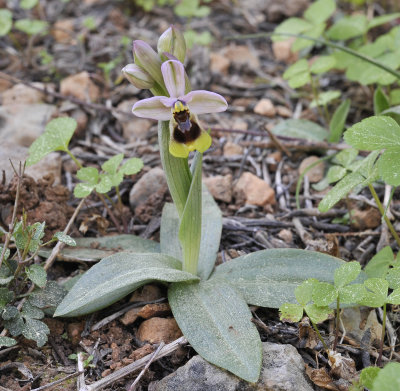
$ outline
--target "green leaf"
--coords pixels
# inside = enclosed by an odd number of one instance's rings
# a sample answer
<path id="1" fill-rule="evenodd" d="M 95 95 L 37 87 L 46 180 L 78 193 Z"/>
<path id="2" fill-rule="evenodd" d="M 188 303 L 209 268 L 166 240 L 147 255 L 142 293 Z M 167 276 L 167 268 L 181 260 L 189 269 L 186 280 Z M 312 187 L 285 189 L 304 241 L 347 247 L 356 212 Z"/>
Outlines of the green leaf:
<path id="1" fill-rule="evenodd" d="M 375 17 L 371 19 L 368 23 L 368 30 L 381 25 L 384 24 L 385 24 L 393 20 L 400 18 L 400 13 L 394 13 L 390 14 L 386 14 Z"/>
<path id="2" fill-rule="evenodd" d="M 347 171 L 344 167 L 338 166 L 333 166 L 329 168 L 329 169 L 326 176 L 329 184 L 332 183 L 334 183 L 340 180 L 346 175 Z"/>
<path id="3" fill-rule="evenodd" d="M 353 172 L 346 176 L 333 187 L 329 193 L 325 195 L 325 196 L 321 201 L 318 206 L 319 211 L 323 213 L 327 212 L 330 209 L 339 201 L 343 198 L 355 187 L 360 184 L 364 181 L 364 177 L 357 172 Z"/>
<path id="4" fill-rule="evenodd" d="M 272 132 L 277 135 L 298 138 L 305 139 L 311 141 L 322 141 L 326 140 L 328 136 L 328 132 L 323 128 L 317 124 L 313 122 L 307 120 L 299 119 L 291 119 L 282 121 L 272 129 Z"/>
<path id="5" fill-rule="evenodd" d="M 239 257 L 218 266 L 210 279 L 226 281 L 236 288 L 242 295 L 247 303 L 272 308 L 278 308 L 285 302 L 296 303 L 294 291 L 296 287 L 309 278 L 315 278 L 321 281 L 333 283 L 333 274 L 335 269 L 341 265 L 343 261 L 322 253 L 295 249 L 272 249 L 259 251 Z"/>
<path id="6" fill-rule="evenodd" d="M 364 269 L 364 270 L 368 277 L 372 278 L 373 277 L 379 278 L 380 277 L 385 277 L 385 276 L 394 260 L 394 255 L 392 250 L 390 246 L 386 246 L 380 250 L 367 264 Z"/>
<path id="7" fill-rule="evenodd" d="M 351 261 L 346 263 L 342 265 L 337 269 L 335 270 L 334 277 L 334 283 L 337 288 L 343 287 L 356 279 L 361 272 L 361 266 L 359 262 L 355 261 Z"/>
<path id="8" fill-rule="evenodd" d="M 400 388 L 400 379 L 399 375 L 400 367 L 400 363 L 394 362 L 386 364 L 384 368 L 380 370 L 375 379 L 372 386 L 371 391 L 398 391 Z"/>
<path id="9" fill-rule="evenodd" d="M 21 313 L 22 316 L 26 318 L 38 319 L 42 319 L 44 316 L 44 312 L 39 308 L 31 304 L 30 301 L 25 301 L 22 308 Z"/>
<path id="10" fill-rule="evenodd" d="M 389 295 L 387 299 L 387 303 L 389 303 L 395 305 L 399 305 L 400 303 L 400 288 L 397 288 Z"/>
<path id="11" fill-rule="evenodd" d="M 362 370 L 360 374 L 360 381 L 361 385 L 369 389 L 372 389 L 373 382 L 381 369 L 382 368 L 376 367 L 367 367 Z"/>
<path id="12" fill-rule="evenodd" d="M 38 4 L 38 0 L 21 0 L 20 5 L 21 8 L 26 10 L 31 9 L 37 5 Z"/>
<path id="13" fill-rule="evenodd" d="M 319 283 L 315 283 L 314 288 L 312 293 L 312 297 L 314 302 L 317 306 L 328 306 L 332 303 L 336 301 L 338 295 L 338 291 L 336 289 L 332 284 L 324 282 L 317 282 Z"/>
<path id="14" fill-rule="evenodd" d="M 43 134 L 33 142 L 29 149 L 29 155 L 26 163 L 28 167 L 40 161 L 45 156 L 54 151 L 62 151 L 66 152 L 68 149 L 68 145 L 77 125 L 76 121 L 74 119 L 67 117 L 63 117 L 54 119 L 48 123 Z"/>
<path id="15" fill-rule="evenodd" d="M 329 126 L 330 130 L 330 134 L 328 140 L 329 142 L 334 143 L 339 142 L 341 136 L 343 131 L 350 107 L 350 99 L 347 99 L 341 103 L 335 111 L 330 122 Z M 339 154 L 343 152 L 342 150 Z"/>
<path id="16" fill-rule="evenodd" d="M 106 172 L 111 174 L 115 174 L 116 173 L 118 168 L 124 157 L 124 155 L 125 154 L 121 153 L 114 156 L 102 164 L 101 168 Z"/>
<path id="17" fill-rule="evenodd" d="M 317 323 L 315 324 L 321 323 L 326 320 L 333 311 L 328 307 L 321 307 L 314 304 L 308 304 L 304 309 L 307 315 L 310 319 L 312 322 Z"/>
<path id="18" fill-rule="evenodd" d="M 367 30 L 367 26 L 368 22 L 366 16 L 362 14 L 358 14 L 350 16 L 346 16 L 336 22 L 327 32 L 327 37 L 334 40 L 345 40 L 359 36 L 363 35 Z"/>
<path id="19" fill-rule="evenodd" d="M 5 347 L 9 347 L 13 346 L 17 344 L 17 341 L 12 338 L 7 337 L 3 336 L 0 336 L 0 348 Z"/>
<path id="20" fill-rule="evenodd" d="M 381 87 L 379 85 L 375 90 L 373 99 L 374 101 L 374 113 L 376 116 L 380 115 L 383 111 L 387 110 L 390 106 L 389 99 L 383 91 Z"/>
<path id="21" fill-rule="evenodd" d="M 336 63 L 336 59 L 332 56 L 325 55 L 327 56 L 319 56 L 312 64 L 310 68 L 310 71 L 315 74 L 321 74 L 326 72 L 335 67 Z"/>
<path id="22" fill-rule="evenodd" d="M 191 274 L 181 271 L 181 263 L 177 260 L 164 254 L 151 253 L 146 254 L 122 253 L 118 253 L 105 258 L 86 272 L 73 287 L 56 310 L 55 316 L 78 316 L 93 312 L 106 307 L 122 298 L 139 287 L 153 281 L 177 282 L 178 281 L 195 281 L 199 278 Z"/>
<path id="23" fill-rule="evenodd" d="M 291 66 L 285 71 L 283 75 L 283 79 L 288 80 L 288 83 L 291 88 L 298 88 L 306 84 L 311 82 L 311 78 L 308 64 L 307 60 L 301 59 Z"/>
<path id="24" fill-rule="evenodd" d="M 120 170 L 124 175 L 133 175 L 137 173 L 142 169 L 144 164 L 142 160 L 138 158 L 130 158 L 123 164 Z"/>
<path id="25" fill-rule="evenodd" d="M 88 196 L 93 190 L 94 188 L 95 187 L 86 183 L 79 183 L 75 186 L 74 191 L 74 196 L 77 198 L 84 198 Z"/>
<path id="26" fill-rule="evenodd" d="M 304 18 L 311 22 L 313 24 L 318 24 L 324 22 L 335 12 L 336 8 L 336 4 L 335 0 L 317 0 L 309 6 L 307 10 L 304 13 Z"/>
<path id="27" fill-rule="evenodd" d="M 391 106 L 398 105 L 400 104 L 400 88 L 396 88 L 391 90 L 389 95 L 390 99 L 390 102 Z"/>
<path id="28" fill-rule="evenodd" d="M 347 304 L 354 304 L 358 303 L 363 300 L 367 292 L 365 286 L 362 284 L 352 284 L 341 288 L 339 294 L 340 303 Z"/>
<path id="29" fill-rule="evenodd" d="M 20 313 L 17 307 L 13 306 L 7 306 L 3 311 L 1 317 L 2 315 L 2 319 L 6 320 L 10 320 L 16 318 Z"/>
<path id="30" fill-rule="evenodd" d="M 295 322 L 299 322 L 303 316 L 303 306 L 302 306 L 298 304 L 289 303 L 285 303 L 280 306 L 279 310 L 281 314 L 280 316 L 280 320 L 282 321 Z"/>
<path id="31" fill-rule="evenodd" d="M 382 307 L 386 303 L 388 292 L 388 282 L 382 278 L 368 278 L 364 283 L 365 287 L 368 289 L 364 298 L 359 304 L 372 307 Z"/>
<path id="32" fill-rule="evenodd" d="M 21 334 L 24 326 L 24 322 L 21 315 L 18 312 L 18 315 L 10 320 L 4 321 L 4 327 L 9 331 L 12 336 L 17 336 Z"/>
<path id="33" fill-rule="evenodd" d="M 58 232 L 54 234 L 53 238 L 57 239 L 58 241 L 66 244 L 69 246 L 76 246 L 76 241 L 70 236 L 62 232 Z"/>
<path id="34" fill-rule="evenodd" d="M 74 191 L 74 196 L 78 198 L 82 198 L 86 197 L 91 193 L 98 183 L 99 179 L 99 174 L 98 170 L 94 167 L 83 167 L 77 171 L 77 178 L 85 183 L 79 183 L 75 186 Z"/>
<path id="35" fill-rule="evenodd" d="M 303 307 L 309 303 L 312 299 L 312 294 L 314 287 L 318 281 L 315 279 L 311 278 L 304 281 L 298 286 L 295 289 L 295 295 L 297 302 L 303 306 Z"/>
<path id="36" fill-rule="evenodd" d="M 336 99 L 341 96 L 341 92 L 336 90 L 331 90 L 333 91 L 328 91 L 324 92 L 319 95 L 318 100 L 314 99 L 311 101 L 310 106 L 312 108 L 319 106 L 324 106 L 328 103 L 335 99 Z"/>
<path id="37" fill-rule="evenodd" d="M 339 152 L 333 159 L 333 162 L 339 164 L 348 169 L 350 164 L 355 160 L 358 155 L 358 149 L 349 148 Z"/>
<path id="38" fill-rule="evenodd" d="M 389 148 L 383 153 L 378 162 L 378 170 L 379 174 L 384 182 L 388 184 L 396 187 L 400 185 L 400 147 L 395 148 Z"/>
<path id="39" fill-rule="evenodd" d="M 123 175 L 122 173 L 118 173 L 114 175 L 114 176 L 110 174 L 100 174 L 100 181 L 95 187 L 96 191 L 101 194 L 104 194 L 109 192 L 113 186 L 119 186 L 123 179 Z"/>
<path id="40" fill-rule="evenodd" d="M 36 264 L 34 264 L 29 267 L 30 268 L 26 268 L 26 273 L 28 278 L 36 285 L 42 288 L 46 285 L 47 280 L 47 276 L 46 272 L 42 266 Z"/>
<path id="41" fill-rule="evenodd" d="M 230 285 L 220 282 L 205 281 L 198 283 L 173 283 L 168 291 L 168 297 L 174 317 L 183 333 L 198 354 L 210 362 L 229 371 L 243 379 L 250 382 L 257 382 L 260 373 L 262 357 L 262 348 L 260 338 L 257 330 L 251 321 L 252 315 L 244 300 Z"/>
<path id="42" fill-rule="evenodd" d="M 8 303 L 12 301 L 14 297 L 14 293 L 6 288 L 4 287 L 0 287 L 0 310 L 4 308 Z"/>
<path id="43" fill-rule="evenodd" d="M 36 342 L 38 347 L 44 346 L 47 341 L 47 335 L 50 334 L 50 330 L 46 324 L 36 319 L 26 318 L 24 326 L 22 332 L 25 338 L 33 340 Z"/>
<path id="44" fill-rule="evenodd" d="M 291 50 L 294 52 L 302 50 L 311 47 L 315 45 L 315 42 L 309 39 L 299 37 L 295 41 L 291 46 Z M 322 23 L 320 24 L 314 25 L 309 29 L 303 32 L 304 35 L 311 38 L 318 38 L 322 35 L 325 30 L 326 26 L 326 23 Z"/>
<path id="45" fill-rule="evenodd" d="M 58 284 L 54 281 L 47 281 L 45 288 L 35 290 L 29 297 L 29 302 L 34 306 L 40 308 L 50 308 L 55 307 L 61 302 L 64 297 L 66 293 L 64 289 Z"/>
<path id="46" fill-rule="evenodd" d="M 395 289 L 400 288 L 400 268 L 393 268 L 387 271 L 386 280 L 388 281 L 390 289 Z"/>
<path id="47" fill-rule="evenodd" d="M 222 217 L 220 209 L 204 185 L 202 186 L 202 216 L 201 239 L 199 256 L 198 273 L 199 277 L 203 280 L 207 280 L 214 267 L 219 246 L 222 229 Z M 166 203 L 163 208 L 160 233 L 161 252 L 180 260 L 182 259 L 182 255 L 180 243 L 178 238 L 179 224 L 179 217 L 174 205 L 170 203 Z"/>
<path id="48" fill-rule="evenodd" d="M 12 27 L 12 12 L 7 9 L 0 9 L 0 36 L 4 36 L 8 34 Z"/>
<path id="49" fill-rule="evenodd" d="M 16 21 L 14 25 L 16 29 L 17 29 L 29 35 L 35 35 L 45 31 L 48 27 L 48 23 L 45 21 L 29 19 L 21 19 Z"/>
<path id="50" fill-rule="evenodd" d="M 202 154 L 197 152 L 193 165 L 194 169 L 192 181 L 187 200 L 182 216 L 178 235 L 182 246 L 183 266 L 183 270 L 190 272 L 193 274 L 197 275 L 198 271 L 198 261 L 200 249 L 201 235 L 202 201 L 201 197 L 202 193 L 201 171 L 202 159 Z"/>
<path id="51" fill-rule="evenodd" d="M 398 146 L 400 147 L 400 127 L 395 120 L 387 116 L 372 116 L 354 125 L 344 133 L 344 140 L 350 145 L 358 149 L 371 151 Z"/>
<path id="52" fill-rule="evenodd" d="M 280 33 L 299 34 L 306 31 L 310 29 L 314 25 L 303 19 L 293 17 L 287 19 L 274 29 L 274 33 Z M 280 41 L 287 40 L 289 37 L 282 35 L 272 35 L 272 41 Z"/>

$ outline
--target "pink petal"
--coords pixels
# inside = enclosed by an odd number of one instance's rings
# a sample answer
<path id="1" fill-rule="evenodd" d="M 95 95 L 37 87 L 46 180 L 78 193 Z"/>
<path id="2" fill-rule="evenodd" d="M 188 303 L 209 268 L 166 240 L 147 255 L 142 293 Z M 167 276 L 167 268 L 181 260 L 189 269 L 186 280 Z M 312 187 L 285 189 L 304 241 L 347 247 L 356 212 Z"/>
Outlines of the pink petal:
<path id="1" fill-rule="evenodd" d="M 158 120 L 169 120 L 171 117 L 171 108 L 166 106 L 163 101 L 167 100 L 168 98 L 157 96 L 150 98 L 139 101 L 135 103 L 132 109 L 132 113 L 138 117 L 151 119 Z"/>
<path id="2" fill-rule="evenodd" d="M 164 82 L 170 97 L 177 98 L 184 95 L 185 89 L 185 73 L 183 65 L 178 61 L 174 60 L 170 60 L 163 63 L 161 67 L 161 71 L 163 75 Z"/>
<path id="3" fill-rule="evenodd" d="M 200 90 L 190 92 L 181 98 L 184 102 L 188 105 L 190 111 L 195 114 L 213 113 L 225 111 L 227 109 L 228 105 L 225 99 L 220 95 L 216 93 L 208 91 L 201 90 Z"/>

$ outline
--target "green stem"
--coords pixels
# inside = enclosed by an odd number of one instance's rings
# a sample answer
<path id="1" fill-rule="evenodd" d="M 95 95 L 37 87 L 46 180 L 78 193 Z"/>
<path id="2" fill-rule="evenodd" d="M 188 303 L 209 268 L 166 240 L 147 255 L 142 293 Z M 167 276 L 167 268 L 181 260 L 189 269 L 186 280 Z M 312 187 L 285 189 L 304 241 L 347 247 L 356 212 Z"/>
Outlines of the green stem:
<path id="1" fill-rule="evenodd" d="M 82 165 L 72 153 L 69 149 L 66 149 L 65 151 L 71 158 L 75 163 L 80 170 L 83 166 Z"/>
<path id="2" fill-rule="evenodd" d="M 267 37 L 276 36 L 282 36 L 302 38 L 343 51 L 355 57 L 359 58 L 376 66 L 395 76 L 398 79 L 400 79 L 400 73 L 382 63 L 360 53 L 356 51 L 342 45 L 323 39 L 316 38 L 310 37 L 302 34 L 282 33 L 278 33 L 272 32 L 270 33 L 265 33 L 251 34 L 235 36 L 228 37 L 225 39 L 247 39 Z"/>
<path id="3" fill-rule="evenodd" d="M 328 353 L 329 351 L 329 349 L 327 345 L 323 339 L 315 323 L 310 319 L 310 321 L 318 337 L 322 343 L 326 352 Z"/>
<path id="4" fill-rule="evenodd" d="M 334 343 L 333 347 L 333 351 L 336 351 L 338 340 L 339 331 L 340 315 L 340 303 L 339 294 L 337 298 L 336 312 L 336 316 L 335 335 Z"/>
<path id="5" fill-rule="evenodd" d="M 381 366 L 383 350 L 384 340 L 385 336 L 386 320 L 386 310 L 387 304 L 385 303 L 383 307 L 383 313 L 382 328 L 382 332 L 381 337 L 379 354 L 377 362 L 377 366 L 379 367 Z"/>
<path id="6" fill-rule="evenodd" d="M 394 238 L 399 246 L 400 246 L 400 238 L 389 219 L 385 213 L 385 211 L 381 202 L 380 201 L 378 196 L 374 188 L 370 182 L 368 186 L 373 197 L 377 205 L 378 209 L 381 214 L 391 233 Z"/>

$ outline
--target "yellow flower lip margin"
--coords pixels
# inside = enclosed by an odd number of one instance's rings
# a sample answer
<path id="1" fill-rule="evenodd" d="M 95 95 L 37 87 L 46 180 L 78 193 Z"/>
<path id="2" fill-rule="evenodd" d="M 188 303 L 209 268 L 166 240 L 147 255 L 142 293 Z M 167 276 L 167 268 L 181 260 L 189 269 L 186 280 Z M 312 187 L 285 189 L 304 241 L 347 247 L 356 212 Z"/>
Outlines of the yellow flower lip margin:
<path id="1" fill-rule="evenodd" d="M 199 114 L 223 112 L 227 109 L 228 105 L 225 99 L 220 95 L 216 93 L 204 90 L 196 90 L 185 94 L 185 71 L 182 63 L 176 60 L 170 60 L 165 62 L 161 66 L 161 71 L 164 83 L 169 94 L 169 97 L 163 96 L 157 96 L 139 101 L 133 106 L 132 111 L 134 115 L 143 118 L 165 121 L 170 121 L 170 132 L 171 136 L 170 145 L 170 153 L 177 157 L 187 157 L 190 151 L 195 150 L 203 152 L 211 146 L 211 138 L 199 125 L 196 115 Z M 198 138 L 189 142 L 182 143 L 177 141 L 173 136 L 177 123 L 174 117 L 174 109 L 181 106 L 188 109 L 191 122 L 200 127 L 201 131 Z"/>

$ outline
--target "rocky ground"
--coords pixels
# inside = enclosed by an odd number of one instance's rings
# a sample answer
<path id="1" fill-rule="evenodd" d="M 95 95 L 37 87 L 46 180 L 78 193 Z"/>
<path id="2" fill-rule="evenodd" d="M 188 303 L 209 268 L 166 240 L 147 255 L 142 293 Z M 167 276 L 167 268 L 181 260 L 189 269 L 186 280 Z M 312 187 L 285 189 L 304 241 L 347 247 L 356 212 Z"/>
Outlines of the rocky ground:
<path id="1" fill-rule="evenodd" d="M 170 199 L 158 152 L 156 122 L 130 115 L 131 105 L 148 95 L 123 79 L 120 71 L 125 64 L 133 62 L 130 43 L 134 39 L 143 39 L 155 47 L 159 35 L 172 23 L 180 28 L 212 33 L 213 39 L 209 46 L 195 46 L 189 51 L 187 69 L 194 89 L 206 89 L 220 93 L 228 100 L 229 108 L 224 114 L 202 116 L 203 123 L 212 130 L 213 146 L 204 156 L 204 182 L 224 213 L 223 230 L 218 262 L 224 262 L 239 255 L 262 249 L 290 247 L 320 251 L 348 260 L 358 259 L 363 266 L 380 248 L 392 242 L 367 191 L 352 197 L 323 215 L 316 208 L 324 193 L 315 191 L 312 186 L 323 179 L 326 167 L 322 161 L 306 174 L 300 197 L 301 209 L 296 209 L 294 194 L 298 178 L 305 168 L 333 149 L 340 149 L 342 145 L 285 137 L 272 137 L 270 132 L 282 119 L 301 118 L 319 122 L 318 111 L 309 108 L 309 93 L 300 94 L 289 88 L 281 76 L 287 66 L 296 60 L 288 42 L 271 43 L 267 38 L 233 40 L 228 38 L 236 35 L 272 31 L 283 18 L 301 14 L 309 4 L 308 0 L 229 1 L 219 0 L 212 3 L 209 17 L 189 19 L 176 17 L 169 7 L 156 7 L 146 13 L 132 1 L 90 0 L 46 1 L 30 12 L 37 18 L 48 20 L 51 25 L 50 34 L 30 37 L 17 31 L 3 39 L 0 46 L 0 167 L 3 173 L 0 188 L 1 226 L 6 229 L 11 219 L 17 184 L 9 159 L 16 165 L 26 158 L 28 146 L 44 131 L 45 124 L 52 118 L 68 115 L 78 120 L 78 128 L 71 143 L 73 152 L 81 162 L 97 167 L 111 156 L 122 152 L 127 157 L 140 157 L 144 163 L 143 171 L 125 179 L 120 189 L 124 207 L 114 222 L 101 202 L 92 196 L 86 200 L 70 232 L 74 238 L 94 238 L 71 254 L 62 253 L 49 272 L 49 278 L 60 281 L 87 269 L 102 256 L 125 246 L 121 244 L 107 245 L 95 238 L 128 233 L 158 241 L 162 206 Z M 330 373 L 310 325 L 305 322 L 293 326 L 280 322 L 278 311 L 262 308 L 251 308 L 263 341 L 264 357 L 261 379 L 257 385 L 250 385 L 200 359 L 184 338 L 171 347 L 171 353 L 163 358 L 152 356 L 161 342 L 171 344 L 182 336 L 171 313 L 163 286 L 147 285 L 123 301 L 85 318 L 45 320 L 51 331 L 48 343 L 41 349 L 22 337 L 17 346 L 0 350 L 0 390 L 24 391 L 38 389 L 71 374 L 69 379 L 52 386 L 54 390 L 74 390 L 78 379 L 77 362 L 69 355 L 81 352 L 94 357 L 85 371 L 85 382 L 100 387 L 100 380 L 138 362 L 137 367 L 106 386 L 106 390 L 126 390 L 151 358 L 152 363 L 135 386 L 137 390 L 313 390 L 317 389 L 346 390 L 356 371 L 363 368 L 365 350 L 374 355 L 381 330 L 375 311 L 345 310 L 346 337 L 339 350 L 354 361 L 348 373 Z M 21 186 L 19 213 L 25 209 L 29 222 L 46 221 L 48 238 L 65 227 L 79 202 L 72 194 L 77 167 L 66 154 L 53 153 L 27 170 Z M 354 123 L 372 112 L 372 91 L 347 81 L 341 73 L 325 76 L 320 83 L 338 87 L 344 96 L 353 100 L 349 123 Z M 352 225 L 332 220 L 346 214 L 350 207 L 354 211 Z M 391 210 L 398 229 L 400 204 L 396 193 Z M 359 348 L 367 329 L 371 335 L 369 347 Z M 322 324 L 323 333 L 332 333 L 333 322 Z M 382 197 L 386 189 L 382 185 L 376 189 Z M 395 315 L 391 319 L 395 328 L 399 322 Z M 10 2 L 0 0 L 0 9 Z M 108 72 L 102 65 L 112 63 Z M 25 11 L 16 9 L 16 18 Z M 44 52 L 52 57 L 47 63 Z"/>

